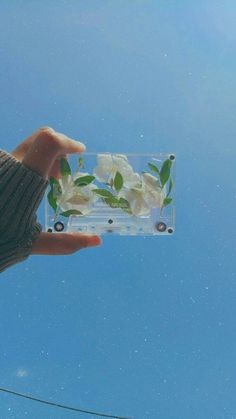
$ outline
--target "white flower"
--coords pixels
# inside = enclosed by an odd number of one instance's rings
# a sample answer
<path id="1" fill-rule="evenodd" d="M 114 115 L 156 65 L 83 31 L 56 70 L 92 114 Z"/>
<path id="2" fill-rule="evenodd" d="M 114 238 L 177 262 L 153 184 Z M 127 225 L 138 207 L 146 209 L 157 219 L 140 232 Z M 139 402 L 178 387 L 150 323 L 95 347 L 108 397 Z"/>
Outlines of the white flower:
<path id="1" fill-rule="evenodd" d="M 130 190 L 125 188 L 119 194 L 119 196 L 125 198 L 129 203 L 132 213 L 137 216 L 146 215 L 150 213 L 151 208 L 157 208 L 162 206 L 165 196 L 164 192 L 161 188 L 158 179 L 150 174 L 144 173 L 141 178 L 142 182 L 141 185 L 131 188 Z"/>
<path id="2" fill-rule="evenodd" d="M 100 182 L 109 183 L 112 187 L 116 172 L 120 172 L 123 178 L 124 183 L 123 186 L 128 188 L 133 186 L 140 182 L 140 175 L 134 172 L 132 166 L 130 165 L 126 156 L 117 154 L 116 155 L 106 154 L 97 154 L 97 165 L 94 170 L 94 175 Z"/>
<path id="3" fill-rule="evenodd" d="M 96 202 L 99 198 L 92 190 L 97 188 L 97 186 L 91 183 L 85 186 L 77 186 L 73 184 L 74 180 L 75 180 L 81 177 L 89 175 L 88 173 L 77 173 L 73 177 L 70 175 L 62 177 L 59 181 L 62 190 L 62 194 L 57 198 L 57 202 L 60 208 L 64 211 L 73 210 L 79 210 L 82 214 L 86 214 L 90 212 L 93 206 L 94 202 Z"/>
<path id="4" fill-rule="evenodd" d="M 142 176 L 145 193 L 145 198 L 151 207 L 159 208 L 162 207 L 164 199 L 165 199 L 165 188 L 161 189 L 160 183 L 157 178 L 152 175 L 148 173 L 144 173 Z"/>
<path id="5" fill-rule="evenodd" d="M 129 189 L 123 190 L 122 189 L 122 193 L 119 193 L 119 196 L 127 200 L 128 201 L 133 215 L 139 216 L 142 215 L 146 215 L 150 212 L 150 208 L 148 204 L 146 202 L 143 194 L 143 190 L 142 188 L 138 189 L 134 188 L 134 189 L 127 190 Z"/>

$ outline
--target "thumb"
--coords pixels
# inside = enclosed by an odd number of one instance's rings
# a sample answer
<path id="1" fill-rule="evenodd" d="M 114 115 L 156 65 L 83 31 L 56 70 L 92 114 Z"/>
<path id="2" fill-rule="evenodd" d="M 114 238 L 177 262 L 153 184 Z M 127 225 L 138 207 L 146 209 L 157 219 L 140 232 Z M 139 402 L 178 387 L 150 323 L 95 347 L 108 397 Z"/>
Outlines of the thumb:
<path id="1" fill-rule="evenodd" d="M 57 255 L 71 254 L 83 248 L 100 245 L 103 242 L 99 236 L 79 233 L 51 233 L 41 232 L 37 239 L 33 243 L 32 250 L 31 254 Z"/>

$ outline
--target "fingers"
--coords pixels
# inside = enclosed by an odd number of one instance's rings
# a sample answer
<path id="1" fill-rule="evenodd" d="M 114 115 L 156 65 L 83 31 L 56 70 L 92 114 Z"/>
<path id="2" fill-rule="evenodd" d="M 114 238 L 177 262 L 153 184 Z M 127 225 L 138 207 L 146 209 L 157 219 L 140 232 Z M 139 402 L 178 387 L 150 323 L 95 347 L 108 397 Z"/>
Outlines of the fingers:
<path id="1" fill-rule="evenodd" d="M 87 235 L 80 233 L 51 233 L 41 232 L 37 240 L 33 244 L 32 250 L 32 254 L 57 255 L 63 255 L 75 253 L 83 248 L 95 246 L 99 245 L 103 242 L 100 237 L 95 235 Z"/>
<path id="2" fill-rule="evenodd" d="M 11 153 L 13 156 L 21 162 L 23 159 L 30 146 L 31 146 L 34 140 L 38 134 L 39 130 L 37 130 L 18 145 Z"/>
<path id="3" fill-rule="evenodd" d="M 19 145 L 11 154 L 19 160 L 27 167 L 36 172 L 46 179 L 51 176 L 59 177 L 59 159 L 60 157 L 70 153 L 79 153 L 85 151 L 85 147 L 83 143 L 73 140 L 63 134 L 59 133 L 48 127 L 42 127 Z"/>

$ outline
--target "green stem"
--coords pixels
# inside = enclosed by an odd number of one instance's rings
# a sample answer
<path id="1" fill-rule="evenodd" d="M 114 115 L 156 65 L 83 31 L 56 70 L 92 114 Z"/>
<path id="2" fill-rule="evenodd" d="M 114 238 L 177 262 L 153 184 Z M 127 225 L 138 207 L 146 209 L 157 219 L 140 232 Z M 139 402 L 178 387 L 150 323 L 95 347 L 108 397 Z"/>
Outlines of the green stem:
<path id="1" fill-rule="evenodd" d="M 55 223 L 57 219 L 59 214 L 59 207 L 57 204 L 57 208 L 54 216 L 54 221 Z"/>

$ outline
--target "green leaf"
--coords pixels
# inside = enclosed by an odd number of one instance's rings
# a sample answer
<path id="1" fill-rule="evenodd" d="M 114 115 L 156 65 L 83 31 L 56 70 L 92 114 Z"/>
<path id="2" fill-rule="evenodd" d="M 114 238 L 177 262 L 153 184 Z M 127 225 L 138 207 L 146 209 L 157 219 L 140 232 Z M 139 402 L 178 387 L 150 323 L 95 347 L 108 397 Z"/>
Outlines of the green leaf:
<path id="1" fill-rule="evenodd" d="M 49 179 L 49 181 L 51 188 L 47 196 L 49 204 L 53 209 L 56 212 L 58 206 L 57 205 L 57 198 L 62 195 L 62 190 L 59 181 L 55 178 L 51 176 Z"/>
<path id="2" fill-rule="evenodd" d="M 48 201 L 50 205 L 56 213 L 57 206 L 57 202 L 56 198 L 53 197 L 53 194 L 51 189 L 47 196 L 48 200 Z"/>
<path id="3" fill-rule="evenodd" d="M 162 208 L 163 207 L 164 207 L 168 205 L 172 202 L 172 198 L 170 198 L 166 197 L 163 202 Z"/>
<path id="4" fill-rule="evenodd" d="M 61 174 L 62 176 L 66 176 L 71 175 L 71 169 L 69 164 L 67 160 L 68 159 L 62 158 L 60 160 L 60 166 Z"/>
<path id="5" fill-rule="evenodd" d="M 59 214 L 66 217 L 69 217 L 71 215 L 83 215 L 80 211 L 74 210 L 70 210 L 66 211 Z"/>
<path id="6" fill-rule="evenodd" d="M 119 198 L 120 208 L 124 207 L 122 208 L 130 208 L 130 205 L 128 201 L 124 198 L 121 197 Z"/>
<path id="7" fill-rule="evenodd" d="M 59 179 L 54 178 L 56 177 L 50 176 L 49 179 L 50 184 L 51 188 L 56 184 L 57 185 L 59 185 L 60 184 L 58 180 Z"/>
<path id="8" fill-rule="evenodd" d="M 171 192 L 173 187 L 173 183 L 172 179 L 170 179 L 169 184 L 169 190 L 168 188 L 167 198 L 169 196 Z"/>
<path id="9" fill-rule="evenodd" d="M 123 210 L 124 211 L 129 214 L 132 215 L 133 214 L 131 209 L 129 208 L 122 208 Z"/>
<path id="10" fill-rule="evenodd" d="M 117 170 L 114 180 L 114 186 L 117 192 L 118 192 L 122 189 L 123 185 L 123 178 L 120 172 L 118 171 Z"/>
<path id="11" fill-rule="evenodd" d="M 115 198 L 112 193 L 105 189 L 93 189 L 92 191 L 96 193 L 96 194 L 105 198 Z"/>
<path id="12" fill-rule="evenodd" d="M 74 185 L 76 186 L 83 187 L 81 186 L 86 186 L 91 183 L 92 183 L 95 178 L 96 177 L 88 175 L 86 176 L 82 176 L 78 178 L 74 181 Z"/>
<path id="13" fill-rule="evenodd" d="M 160 173 L 160 172 L 157 166 L 151 163 L 148 163 L 149 168 L 155 173 L 159 175 Z"/>
<path id="14" fill-rule="evenodd" d="M 54 198 L 56 198 L 62 195 L 62 189 L 60 184 L 58 180 L 55 178 L 51 176 L 49 180 L 51 188 L 52 193 Z"/>
<path id="15" fill-rule="evenodd" d="M 121 198 L 119 199 L 113 196 L 114 197 L 102 198 L 103 202 L 104 202 L 112 208 L 119 208 L 126 212 L 130 214 L 132 214 L 132 212 L 128 201 L 123 198 Z"/>
<path id="16" fill-rule="evenodd" d="M 108 197 L 106 198 L 102 198 L 103 202 L 104 202 L 108 205 L 113 208 L 119 208 L 119 200 L 115 197 Z"/>
<path id="17" fill-rule="evenodd" d="M 132 210 L 131 210 L 129 202 L 125 199 L 124 198 L 120 198 L 119 200 L 120 208 L 124 210 L 126 212 L 130 214 L 132 214 Z"/>
<path id="18" fill-rule="evenodd" d="M 171 160 L 167 159 L 168 160 L 165 160 L 162 166 L 160 173 L 160 178 L 162 186 L 163 188 L 164 186 L 168 180 L 170 176 L 170 171 L 172 164 Z"/>
<path id="19" fill-rule="evenodd" d="M 78 160 L 78 164 L 79 168 L 84 168 L 85 166 L 83 157 L 80 157 Z"/>

